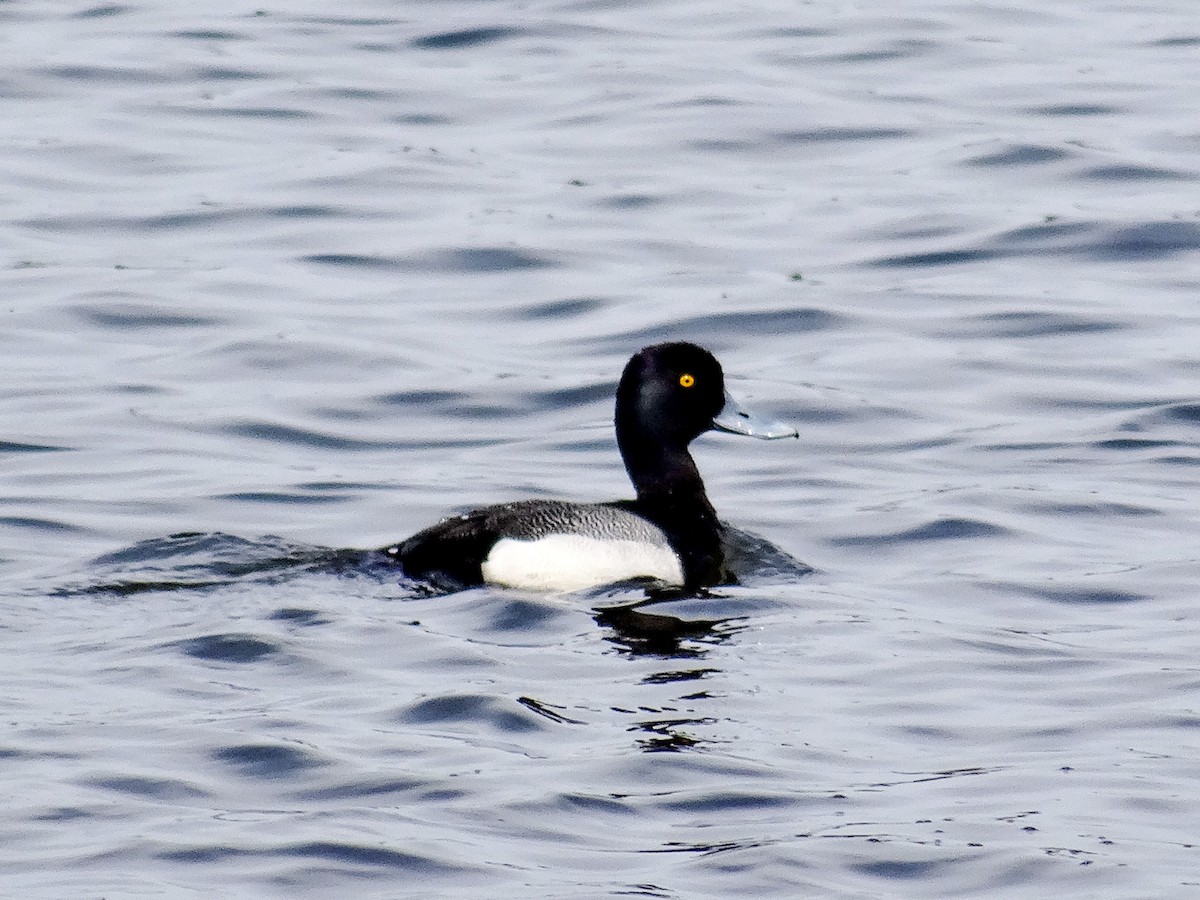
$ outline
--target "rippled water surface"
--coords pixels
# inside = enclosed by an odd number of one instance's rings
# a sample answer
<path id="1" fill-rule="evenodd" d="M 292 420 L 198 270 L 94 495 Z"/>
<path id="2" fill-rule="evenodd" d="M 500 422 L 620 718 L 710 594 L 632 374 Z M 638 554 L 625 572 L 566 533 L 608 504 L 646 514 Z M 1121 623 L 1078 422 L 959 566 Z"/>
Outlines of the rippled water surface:
<path id="1" fill-rule="evenodd" d="M 0 418 L 0 761 L 6 805 L 0 883 L 6 896 L 883 897 L 1194 897 L 1200 894 L 1200 639 L 1197 635 L 1200 287 L 1199 21 L 1193 3 L 964 3 L 468 2 L 96 5 L 29 1 L 1 5 Z M 705 436 L 695 452 L 722 517 L 764 540 L 754 575 L 711 596 L 653 604 L 636 584 L 559 597 L 480 589 L 437 598 L 363 563 L 360 554 L 478 503 L 542 496 L 586 500 L 628 495 L 610 426 L 614 381 L 632 350 L 660 339 L 694 339 L 721 356 L 737 394 L 801 429 L 801 441 L 762 443 Z"/>

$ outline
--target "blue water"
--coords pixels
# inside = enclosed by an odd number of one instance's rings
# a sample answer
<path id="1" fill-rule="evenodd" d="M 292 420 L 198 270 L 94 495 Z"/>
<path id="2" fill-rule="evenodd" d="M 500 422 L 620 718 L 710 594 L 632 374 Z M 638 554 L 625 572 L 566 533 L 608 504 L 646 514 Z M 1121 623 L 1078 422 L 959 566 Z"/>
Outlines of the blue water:
<path id="1" fill-rule="evenodd" d="M 1200 409 L 1200 143 L 1195 4 L 963 3 L 470 2 L 90 5 L 30 1 L 0 5 L 5 64 L 0 74 L 0 318 L 0 765 L 7 808 L 0 840 L 1 893 L 20 897 L 971 897 L 1186 898 L 1200 896 L 1200 639 L 1198 632 Z M 757 574 L 712 596 L 653 604 L 633 585 L 558 597 L 485 589 L 436 598 L 362 564 L 359 555 L 475 504 L 531 497 L 601 500 L 629 495 L 611 431 L 611 391 L 630 352 L 664 338 L 696 340 L 719 354 L 740 397 L 801 428 L 801 441 L 760 443 L 713 435 L 694 448 L 715 505 L 727 521 L 760 538 Z"/>

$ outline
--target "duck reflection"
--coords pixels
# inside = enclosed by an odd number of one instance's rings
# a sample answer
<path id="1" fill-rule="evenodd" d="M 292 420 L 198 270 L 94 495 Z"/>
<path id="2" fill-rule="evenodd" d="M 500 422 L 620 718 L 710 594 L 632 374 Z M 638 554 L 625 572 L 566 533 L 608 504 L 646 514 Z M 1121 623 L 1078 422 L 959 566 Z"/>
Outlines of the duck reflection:
<path id="1" fill-rule="evenodd" d="M 595 621 L 610 632 L 605 637 L 627 656 L 678 662 L 700 660 L 706 657 L 714 646 L 724 642 L 744 627 L 732 618 L 692 618 L 668 613 L 660 609 L 650 612 L 645 607 L 664 604 L 679 596 L 656 596 L 633 603 L 592 610 Z M 709 698 L 711 694 L 698 684 L 667 704 L 617 710 L 637 717 L 629 730 L 639 734 L 637 745 L 646 752 L 676 752 L 697 748 L 710 742 L 694 730 L 716 722 L 710 717 L 696 715 L 694 704 Z M 686 684 L 704 681 L 720 673 L 718 669 L 708 666 L 676 665 L 642 677 L 644 685 Z"/>
<path id="2" fill-rule="evenodd" d="M 711 742 L 684 731 L 687 726 L 716 722 L 716 719 L 698 718 L 697 719 L 659 720 L 639 723 L 638 728 L 650 736 L 637 738 L 638 746 L 646 752 L 678 752 L 696 748 Z"/>
<path id="3" fill-rule="evenodd" d="M 692 659 L 704 656 L 712 645 L 724 642 L 742 626 L 732 626 L 733 618 L 686 618 L 661 611 L 647 612 L 646 607 L 679 599 L 674 595 L 665 596 L 653 595 L 644 600 L 622 605 L 593 609 L 593 617 L 598 624 L 611 630 L 608 639 L 626 653 L 635 656 L 647 655 L 681 659 Z"/>

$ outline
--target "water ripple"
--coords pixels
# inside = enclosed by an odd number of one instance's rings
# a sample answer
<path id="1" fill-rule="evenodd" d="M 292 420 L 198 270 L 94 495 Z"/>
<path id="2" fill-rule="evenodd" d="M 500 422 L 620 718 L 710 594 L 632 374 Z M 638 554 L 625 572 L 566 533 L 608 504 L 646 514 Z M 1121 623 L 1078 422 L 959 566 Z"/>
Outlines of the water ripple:
<path id="1" fill-rule="evenodd" d="M 409 44 L 416 49 L 453 50 L 497 42 L 530 33 L 527 29 L 510 27 L 482 27 L 478 28 L 437 33 L 413 39 Z"/>
<path id="2" fill-rule="evenodd" d="M 74 449 L 67 446 L 62 446 L 21 442 L 5 441 L 0 440 L 0 453 L 32 453 L 55 452 L 65 452 Z"/>
<path id="3" fill-rule="evenodd" d="M 1143 181 L 1151 181 L 1156 182 L 1194 180 L 1195 176 L 1181 171 L 1146 165 L 1126 164 L 1112 164 L 1090 167 L 1079 172 L 1077 177 L 1088 180 L 1121 183 Z"/>
<path id="4" fill-rule="evenodd" d="M 1200 249 L 1200 224 L 1180 221 L 1163 221 L 1118 227 L 1109 231 L 1104 238 L 1083 249 L 1090 256 L 1097 259 L 1129 261 L 1150 261 L 1164 259 L 1180 253 L 1193 253 Z"/>
<path id="5" fill-rule="evenodd" d="M 1069 118 L 1108 115 L 1114 114 L 1119 111 L 1117 107 L 1105 104 L 1082 102 L 1068 102 L 1066 103 L 1052 103 L 1032 108 L 1028 110 L 1033 114 L 1056 118 Z"/>
<path id="6" fill-rule="evenodd" d="M 997 338 L 1018 339 L 1076 334 L 1094 334 L 1119 330 L 1130 326 L 1126 323 L 1073 314 L 1027 310 L 1014 310 L 974 316 L 967 316 L 955 323 L 952 329 L 945 332 L 969 340 L 991 340 Z"/>
<path id="7" fill-rule="evenodd" d="M 541 717 L 536 717 L 522 709 L 514 709 L 507 700 L 477 694 L 451 694 L 422 700 L 405 707 L 397 716 L 397 721 L 410 724 L 433 725 L 470 724 L 510 733 L 520 733 L 541 730 L 546 727 Z"/>
<path id="8" fill-rule="evenodd" d="M 666 324 L 649 326 L 588 339 L 584 342 L 590 346 L 600 346 L 623 352 L 631 346 L 671 340 L 689 340 L 712 345 L 714 340 L 726 339 L 731 335 L 799 334 L 843 327 L 849 318 L 842 314 L 818 308 L 800 306 L 776 310 L 746 310 L 738 312 L 695 315 Z"/>
<path id="9" fill-rule="evenodd" d="M 882 534 L 840 537 L 831 539 L 831 543 L 836 546 L 884 546 L 897 544 L 966 539 L 973 539 L 997 536 L 1007 533 L 1007 529 L 984 521 L 958 517 L 948 517 L 934 520 L 912 528 L 897 532 Z"/>
<path id="10" fill-rule="evenodd" d="M 342 268 L 399 272 L 412 271 L 445 270 L 466 273 L 484 273 L 518 271 L 553 267 L 557 264 L 548 258 L 511 248 L 497 247 L 474 247 L 470 248 L 453 248 L 412 257 L 388 257 L 359 254 L 335 253 L 312 254 L 301 257 L 303 261 L 315 264 Z"/>
<path id="11" fill-rule="evenodd" d="M 455 876 L 469 871 L 468 867 L 449 863 L 429 856 L 367 844 L 332 841 L 308 841 L 280 845 L 265 849 L 253 849 L 244 847 L 204 845 L 164 850 L 155 854 L 156 858 L 167 861 L 195 864 L 209 864 L 236 859 L 273 858 L 291 859 L 308 863 L 319 862 L 332 862 L 356 867 L 356 872 L 360 877 L 366 874 L 362 869 L 381 869 L 410 877 Z M 303 873 L 297 873 L 297 878 L 302 879 Z M 311 876 L 304 880 L 311 883 Z"/>
<path id="12" fill-rule="evenodd" d="M 92 303 L 75 307 L 74 312 L 82 318 L 102 327 L 120 330 L 135 328 L 175 328 L 208 327 L 220 324 L 223 320 L 218 317 L 176 312 L 159 307 L 117 300 Z"/>
<path id="13" fill-rule="evenodd" d="M 1129 225 L 1107 226 L 1097 222 L 1053 223 L 1025 227 L 997 234 L 986 243 L 953 249 L 939 249 L 889 256 L 871 261 L 867 265 L 889 268 L 937 267 L 996 259 L 1064 255 L 1112 261 L 1153 261 L 1200 249 L 1200 224 L 1180 221 L 1163 221 Z"/>
<path id="14" fill-rule="evenodd" d="M 175 646 L 179 647 L 188 656 L 207 661 L 238 663 L 255 662 L 280 651 L 279 645 L 251 635 L 235 633 L 225 633 L 201 636 L 176 642 Z"/>
<path id="15" fill-rule="evenodd" d="M 408 794 L 416 790 L 429 788 L 430 782 L 421 778 L 387 777 L 382 779 L 348 782 L 317 788 L 306 789 L 295 792 L 296 800 L 314 802 L 336 800 L 353 800 Z"/>
<path id="16" fill-rule="evenodd" d="M 220 429 L 228 435 L 253 439 L 266 442 L 330 450 L 363 450 L 394 446 L 390 442 L 374 441 L 335 435 L 326 432 L 258 420 L 242 420 L 230 422 Z"/>
<path id="17" fill-rule="evenodd" d="M 1035 145 L 1014 145 L 1000 151 L 976 157 L 966 161 L 967 165 L 985 167 L 1026 166 L 1060 161 L 1071 156 L 1069 152 L 1060 148 Z"/>
<path id="18" fill-rule="evenodd" d="M 249 579 L 263 581 L 287 580 L 307 571 L 341 572 L 358 570 L 366 554 L 357 550 L 339 550 L 296 544 L 268 537 L 252 541 L 221 533 L 184 532 L 164 537 L 147 539 L 126 548 L 102 555 L 92 562 L 93 574 L 85 580 L 71 579 L 59 584 L 52 592 L 57 596 L 103 595 L 130 596 L 147 593 L 207 589 Z"/>
<path id="19" fill-rule="evenodd" d="M 862 127 L 830 126 L 821 128 L 772 133 L 771 138 L 780 144 L 811 144 L 890 140 L 900 139 L 910 136 L 911 132 L 906 129 L 891 127 Z"/>
<path id="20" fill-rule="evenodd" d="M 88 779 L 84 782 L 94 787 L 162 802 L 173 802 L 190 800 L 209 796 L 206 792 L 184 781 L 173 778 L 154 778 L 142 776 L 114 776 L 110 777 Z"/>
<path id="21" fill-rule="evenodd" d="M 293 778 L 308 770 L 328 765 L 309 750 L 297 746 L 278 744 L 256 744 L 234 745 L 213 750 L 211 756 L 215 761 L 226 764 L 238 770 L 242 775 L 257 779 Z"/>
<path id="22" fill-rule="evenodd" d="M 30 529 L 35 531 L 56 534 L 83 534 L 86 530 L 75 524 L 67 521 L 31 516 L 13 516 L 0 516 L 0 524 L 16 528 Z"/>

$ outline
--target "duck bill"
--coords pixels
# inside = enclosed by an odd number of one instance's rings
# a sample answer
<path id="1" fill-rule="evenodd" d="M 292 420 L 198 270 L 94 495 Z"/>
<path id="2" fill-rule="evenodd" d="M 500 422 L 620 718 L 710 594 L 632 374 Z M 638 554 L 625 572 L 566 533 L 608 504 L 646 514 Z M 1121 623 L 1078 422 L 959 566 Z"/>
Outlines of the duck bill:
<path id="1" fill-rule="evenodd" d="M 726 390 L 724 407 L 713 420 L 713 427 L 722 431 L 763 439 L 774 439 L 790 437 L 798 437 L 798 430 L 781 422 L 767 419 L 743 407 Z"/>

